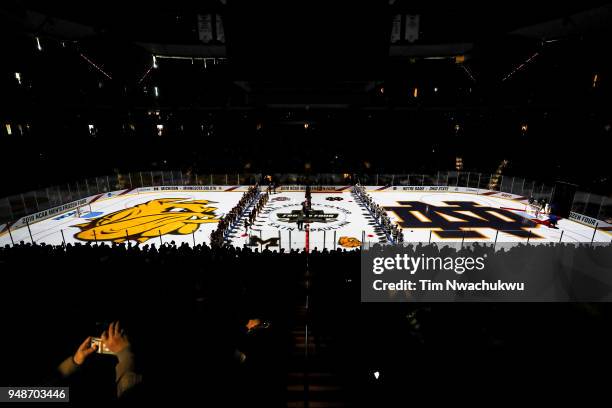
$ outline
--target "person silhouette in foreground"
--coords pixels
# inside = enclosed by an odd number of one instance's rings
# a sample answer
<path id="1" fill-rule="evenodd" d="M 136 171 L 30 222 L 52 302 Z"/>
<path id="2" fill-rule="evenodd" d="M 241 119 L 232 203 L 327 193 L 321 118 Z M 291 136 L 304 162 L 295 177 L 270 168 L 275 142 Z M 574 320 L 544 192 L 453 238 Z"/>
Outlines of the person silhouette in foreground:
<path id="1" fill-rule="evenodd" d="M 115 368 L 115 374 L 117 398 L 121 399 L 126 396 L 128 391 L 142 383 L 142 376 L 139 372 L 136 365 L 134 355 L 131 349 L 129 340 L 118 321 L 111 323 L 101 336 L 102 343 L 105 347 L 116 355 L 118 361 Z M 81 344 L 76 351 L 73 356 L 69 357 L 60 364 L 58 369 L 62 377 L 66 378 L 76 373 L 90 355 L 98 351 L 98 344 L 91 344 L 92 337 L 88 336 Z"/>

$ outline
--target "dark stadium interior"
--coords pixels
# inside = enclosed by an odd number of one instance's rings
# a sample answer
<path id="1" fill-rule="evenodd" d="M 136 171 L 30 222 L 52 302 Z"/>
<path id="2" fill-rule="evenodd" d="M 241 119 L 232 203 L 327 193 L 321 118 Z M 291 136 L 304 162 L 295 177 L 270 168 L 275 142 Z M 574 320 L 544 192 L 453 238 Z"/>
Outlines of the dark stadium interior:
<path id="1" fill-rule="evenodd" d="M 340 2 L 323 1 L 275 2 L 218 0 L 154 2 L 100 2 L 8 0 L 0 4 L 0 198 L 92 177 L 141 171 L 178 170 L 200 174 L 300 174 L 308 177 L 323 173 L 355 175 L 424 174 L 457 170 L 492 174 L 503 166 L 504 175 L 575 184 L 582 191 L 609 197 L 612 192 L 611 150 L 612 130 L 612 5 L 604 1 L 560 2 L 454 2 L 393 0 Z M 604 392 L 605 367 L 611 363 L 612 310 L 607 303 L 364 304 L 359 301 L 359 251 L 274 252 L 164 244 L 141 249 L 96 244 L 62 247 L 25 243 L 0 249 L 0 308 L 2 312 L 0 386 L 54 383 L 53 370 L 89 334 L 96 334 L 118 318 L 128 329 L 144 368 L 145 386 L 126 401 L 193 400 L 214 406 L 349 407 L 406 406 L 421 399 L 470 398 L 480 387 L 496 401 L 507 397 L 563 399 L 563 394 L 581 397 Z M 98 355 L 90 364 L 98 369 L 82 373 L 71 387 L 73 403 L 113 402 L 112 363 Z M 391 43 L 393 18 L 397 15 L 420 15 L 418 39 L 407 42 L 403 19 L 400 39 Z M 208 43 L 198 38 L 198 15 L 223 16 L 223 38 L 217 29 Z M 272 322 L 261 331 L 245 329 L 252 318 Z M 313 339 L 295 331 L 304 321 L 311 326 Z M 247 354 L 247 364 L 240 364 L 237 350 Z M 304 311 L 303 300 L 307 292 L 312 304 Z"/>
<path id="2" fill-rule="evenodd" d="M 570 181 L 609 189 L 608 148 L 595 148 L 588 140 L 604 146 L 611 133 L 608 43 L 609 27 L 603 23 L 610 13 L 606 7 L 595 19 L 601 27 L 586 27 L 595 18 L 573 19 L 568 16 L 588 6 L 536 6 L 520 1 L 501 13 L 492 6 L 456 6 L 441 10 L 424 8 L 418 49 L 388 43 L 389 19 L 397 12 L 419 10 L 412 2 L 372 7 L 367 2 L 333 9 L 316 2 L 304 8 L 227 5 L 217 3 L 153 10 L 139 3 L 118 13 L 112 6 L 92 14 L 84 3 L 68 2 L 62 7 L 41 2 L 17 2 L 3 14 L 2 34 L 5 56 L 2 62 L 3 118 L 20 124 L 27 137 L 1 138 L 3 151 L 21 153 L 4 156 L 2 172 L 9 175 L 17 168 L 33 176 L 19 176 L 19 186 L 10 186 L 15 193 L 27 182 L 34 187 L 117 171 L 186 168 L 190 167 L 211 172 L 272 171 L 315 172 L 414 172 L 453 169 L 456 156 L 462 155 L 466 169 L 493 172 L 501 159 L 509 159 L 509 174 Z M 198 45 L 194 14 L 222 6 L 227 28 L 227 44 Z M 536 27 L 522 34 L 513 32 L 521 27 L 561 17 L 568 19 L 542 40 Z M 159 69 L 151 69 L 151 50 L 191 54 L 201 59 L 158 59 Z M 50 13 L 50 20 L 24 21 L 25 8 L 31 4 L 32 9 Z M 35 27 L 56 36 L 43 38 L 40 52 L 34 42 Z M 450 55 L 468 49 L 466 63 L 456 63 Z M 504 78 L 537 52 L 535 60 L 503 82 Z M 73 18 L 84 26 L 65 26 L 64 18 Z M 312 142 L 305 148 L 292 142 L 305 139 Z M 158 137 L 156 124 L 164 124 L 164 135 Z M 84 57 L 104 70 L 110 79 L 87 62 Z M 202 57 L 219 57 L 205 66 Z M 95 125 L 95 137 L 89 134 L 88 125 Z M 588 160 L 589 169 L 575 165 Z M 21 84 L 15 79 L 14 72 L 21 73 Z"/>

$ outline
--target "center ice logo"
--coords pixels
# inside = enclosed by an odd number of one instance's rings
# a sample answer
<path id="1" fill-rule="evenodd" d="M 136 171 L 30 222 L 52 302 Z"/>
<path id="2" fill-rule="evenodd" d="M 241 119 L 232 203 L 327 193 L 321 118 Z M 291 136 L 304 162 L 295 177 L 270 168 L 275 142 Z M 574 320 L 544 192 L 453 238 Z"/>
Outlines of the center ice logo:
<path id="1" fill-rule="evenodd" d="M 475 229 L 486 228 L 492 229 L 522 238 L 543 238 L 531 232 L 528 228 L 537 228 L 538 224 L 513 212 L 468 201 L 443 201 L 447 206 L 438 206 L 417 201 L 398 201 L 398 206 L 384 206 L 385 210 L 396 214 L 399 219 L 398 225 L 403 228 L 425 228 L 430 229 L 441 238 L 457 239 L 466 238 L 487 238 Z"/>
<path id="2" fill-rule="evenodd" d="M 75 238 L 86 241 L 110 241 L 121 243 L 127 240 L 135 240 L 142 243 L 152 238 L 167 234 L 180 235 L 186 235 L 195 232 L 201 224 L 220 222 L 215 212 L 217 208 L 208 205 L 215 202 L 207 200 L 193 200 L 182 198 L 163 198 L 150 201 L 128 208 L 111 213 L 86 223 L 74 225 L 82 230 L 75 234 Z"/>
<path id="3" fill-rule="evenodd" d="M 301 210 L 293 210 L 289 213 L 277 213 L 277 217 L 279 221 L 287 222 L 292 223 L 297 223 L 298 219 L 302 219 L 304 223 L 312 223 L 316 222 L 323 223 L 328 223 L 336 221 L 338 217 L 338 213 L 325 213 L 324 210 L 312 210 L 308 212 L 308 215 L 304 214 Z"/>
<path id="4" fill-rule="evenodd" d="M 310 231 L 323 230 L 331 230 L 338 229 L 349 224 L 348 216 L 352 213 L 345 208 L 328 204 L 315 204 L 307 215 L 302 211 L 302 206 L 294 204 L 288 204 L 274 207 L 269 212 L 270 225 L 275 228 L 292 230 L 296 227 L 298 220 L 311 224 Z"/>

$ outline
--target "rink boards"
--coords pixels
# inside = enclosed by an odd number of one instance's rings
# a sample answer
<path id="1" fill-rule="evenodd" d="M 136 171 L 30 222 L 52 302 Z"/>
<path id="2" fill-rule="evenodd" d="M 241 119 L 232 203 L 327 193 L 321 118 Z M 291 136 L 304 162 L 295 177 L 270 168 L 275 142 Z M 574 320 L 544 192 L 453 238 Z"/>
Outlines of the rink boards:
<path id="1" fill-rule="evenodd" d="M 12 226 L 9 234 L 6 228 L 0 232 L 0 246 L 22 241 L 52 244 L 93 242 L 153 244 L 170 243 L 195 245 L 210 242 L 210 234 L 217 226 L 219 219 L 236 205 L 246 190 L 244 186 L 197 187 L 145 188 L 108 193 L 82 200 L 80 217 L 76 217 L 74 209 L 56 213 L 52 211 L 19 221 Z M 368 192 L 375 202 L 383 207 L 394 223 L 401 227 L 406 241 L 415 242 L 475 242 L 610 242 L 612 238 L 609 228 L 595 229 L 591 226 L 567 219 L 560 219 L 556 228 L 547 227 L 544 217 L 537 218 L 526 210 L 526 198 L 493 191 L 442 187 L 367 187 Z M 299 229 L 296 220 L 304 199 L 304 189 L 299 186 L 287 186 L 274 193 L 248 232 L 241 218 L 231 230 L 225 240 L 233 246 L 249 246 L 255 249 L 315 249 L 356 248 L 364 244 L 388 242 L 389 238 L 354 194 L 350 186 L 319 188 L 312 192 L 312 217 L 303 229 Z"/>

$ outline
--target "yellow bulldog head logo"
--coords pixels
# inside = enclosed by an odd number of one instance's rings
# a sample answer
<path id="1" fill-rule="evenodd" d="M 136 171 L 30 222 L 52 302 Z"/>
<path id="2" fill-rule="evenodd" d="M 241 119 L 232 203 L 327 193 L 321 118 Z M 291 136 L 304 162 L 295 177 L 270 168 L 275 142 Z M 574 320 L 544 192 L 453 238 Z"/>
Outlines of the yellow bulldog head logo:
<path id="1" fill-rule="evenodd" d="M 142 243 L 152 238 L 167 234 L 182 235 L 191 234 L 199 228 L 200 224 L 220 222 L 215 213 L 216 208 L 208 205 L 213 202 L 206 200 L 191 200 L 183 198 L 162 198 L 153 200 L 128 208 L 114 212 L 86 223 L 74 225 L 82 230 L 74 236 L 78 239 L 88 241 L 110 241 L 121 243 L 127 240 L 135 240 Z"/>
<path id="2" fill-rule="evenodd" d="M 347 248 L 353 248 L 360 247 L 362 242 L 358 239 L 353 237 L 348 237 L 344 236 L 339 238 L 338 243 L 341 246 Z"/>

